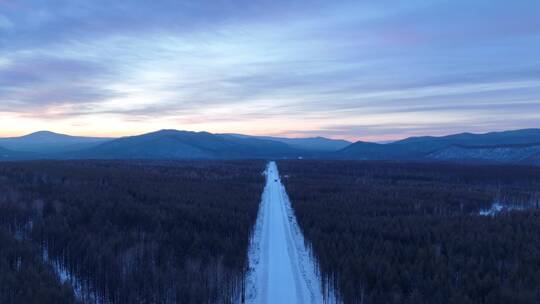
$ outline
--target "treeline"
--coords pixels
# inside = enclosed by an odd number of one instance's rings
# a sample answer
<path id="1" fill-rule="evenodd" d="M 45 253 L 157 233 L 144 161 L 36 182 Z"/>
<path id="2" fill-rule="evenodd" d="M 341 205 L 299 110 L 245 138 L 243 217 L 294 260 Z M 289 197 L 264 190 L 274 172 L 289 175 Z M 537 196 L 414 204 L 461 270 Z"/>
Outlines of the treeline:
<path id="1" fill-rule="evenodd" d="M 311 244 L 320 265 L 325 284 L 330 286 L 344 303 L 431 303 L 540 303 L 540 212 L 537 208 L 540 188 L 540 168 L 517 166 L 479 166 L 471 165 L 337 161 L 279 161 L 279 168 L 301 228 Z M 480 210 L 490 208 L 494 201 L 503 199 L 529 207 L 528 211 L 505 212 L 493 217 L 478 216 Z"/>
<path id="2" fill-rule="evenodd" d="M 62 272 L 71 286 L 80 291 L 83 302 L 112 303 L 227 303 L 241 299 L 244 286 L 244 274 L 247 268 L 247 251 L 250 233 L 255 222 L 264 180 L 261 173 L 264 169 L 264 161 L 232 161 L 228 162 L 208 161 L 35 161 L 37 162 L 0 163 L 0 178 L 2 182 L 0 196 L 0 224 L 4 234 L 22 237 L 24 242 L 39 250 L 32 255 L 34 260 L 44 257 L 56 272 Z M 19 283 L 26 288 L 36 288 L 38 283 L 32 281 Z M 9 272 L 16 276 L 19 270 L 10 268 Z M 14 246 L 10 243 L 6 243 L 8 249 Z"/>

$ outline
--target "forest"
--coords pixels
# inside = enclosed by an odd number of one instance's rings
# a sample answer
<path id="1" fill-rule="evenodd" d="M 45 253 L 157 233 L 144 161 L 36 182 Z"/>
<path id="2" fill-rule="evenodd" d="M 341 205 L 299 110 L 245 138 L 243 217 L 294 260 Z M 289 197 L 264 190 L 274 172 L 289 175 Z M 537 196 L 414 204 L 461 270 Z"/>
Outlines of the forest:
<path id="1" fill-rule="evenodd" d="M 337 298 L 344 303 L 376 304 L 391 303 L 453 303 L 457 304 L 478 303 L 540 303 L 540 211 L 538 207 L 540 199 L 540 168 L 523 166 L 483 165 L 462 164 L 295 160 L 277 162 L 300 226 L 320 266 L 325 290 L 332 290 Z M 481 210 L 489 209 L 495 202 L 504 206 L 499 213 L 488 216 L 479 215 Z"/>
<path id="2" fill-rule="evenodd" d="M 116 303 L 227 303 L 241 300 L 247 263 L 247 249 L 252 228 L 255 222 L 264 182 L 263 170 L 266 164 L 262 161 L 32 161 L 0 163 L 0 303 Z"/>
<path id="3" fill-rule="evenodd" d="M 36 161 L 0 163 L 0 304 L 143 303 L 237 303 L 243 301 L 249 241 L 256 219 L 264 181 L 265 161 Z M 339 302 L 360 304 L 415 303 L 540 303 L 540 168 L 524 166 L 359 161 L 281 160 L 278 165 L 300 227 L 319 265 L 327 298 L 336 297 Z M 484 212 L 500 205 L 496 213 Z"/>

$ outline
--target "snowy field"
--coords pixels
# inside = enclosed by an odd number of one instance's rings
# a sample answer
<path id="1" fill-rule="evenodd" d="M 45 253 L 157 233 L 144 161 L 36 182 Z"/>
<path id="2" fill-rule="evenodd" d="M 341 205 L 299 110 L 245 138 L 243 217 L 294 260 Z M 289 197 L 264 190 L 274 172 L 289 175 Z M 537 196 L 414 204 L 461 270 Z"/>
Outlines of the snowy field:
<path id="1" fill-rule="evenodd" d="M 247 281 L 247 303 L 255 303 L 259 304 L 266 303 L 323 303 L 323 298 L 317 266 L 312 255 L 306 246 L 293 212 L 288 197 L 279 177 L 279 173 L 275 162 L 269 162 L 266 172 L 267 179 L 253 237 L 251 241 L 249 252 L 249 271 Z"/>

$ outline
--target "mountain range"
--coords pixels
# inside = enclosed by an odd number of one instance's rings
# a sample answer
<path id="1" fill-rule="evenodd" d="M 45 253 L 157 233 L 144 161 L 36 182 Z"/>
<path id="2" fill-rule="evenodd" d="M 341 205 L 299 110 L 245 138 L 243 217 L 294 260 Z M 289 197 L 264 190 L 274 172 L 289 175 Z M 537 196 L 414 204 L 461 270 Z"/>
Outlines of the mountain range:
<path id="1" fill-rule="evenodd" d="M 255 138 L 263 140 L 278 141 L 286 144 L 292 148 L 300 150 L 310 151 L 329 152 L 334 152 L 343 149 L 351 144 L 351 142 L 345 140 L 339 139 L 330 139 L 322 137 L 296 138 L 273 137 L 269 136 L 253 136 L 238 134 L 222 134 L 225 135 L 229 135 L 238 137 L 243 138 Z"/>
<path id="2" fill-rule="evenodd" d="M 74 156 L 86 158 L 144 159 L 229 159 L 254 158 L 294 157 L 301 152 L 280 141 L 264 140 L 253 137 L 240 137 L 232 135 L 216 134 L 205 132 L 195 132 L 171 130 L 161 130 L 161 131 L 135 136 L 120 138 L 74 154 Z"/>
<path id="3" fill-rule="evenodd" d="M 290 138 L 263 136 L 253 136 L 238 134 L 215 134 L 207 132 L 197 132 L 173 130 L 164 130 L 140 135 L 117 138 L 80 137 L 42 131 L 20 137 L 0 138 L 0 160 L 26 159 L 194 159 L 297 158 L 344 159 L 361 160 L 393 160 L 479 162 L 533 164 L 540 165 L 540 129 L 523 129 L 517 130 L 480 134 L 464 133 L 438 137 L 431 136 L 413 137 L 385 144 L 359 141 L 354 143 L 321 137 L 303 138 Z"/>
<path id="4" fill-rule="evenodd" d="M 307 138 L 291 138 L 250 136 L 238 134 L 214 134 L 207 132 L 197 132 L 173 130 L 160 130 L 160 131 L 134 136 L 115 138 L 78 137 L 46 131 L 41 131 L 20 137 L 0 138 L 0 153 L 4 155 L 3 159 L 21 158 L 30 159 L 44 158 L 63 159 L 217 159 L 266 158 L 294 158 L 303 156 L 318 157 L 325 153 L 337 151 L 351 144 L 347 141 L 330 139 L 321 137 Z"/>
<path id="5" fill-rule="evenodd" d="M 70 151 L 77 151 L 86 149 L 111 140 L 111 138 L 85 137 L 64 135 L 48 131 L 41 131 L 18 137 L 4 138 L 0 138 L 0 146 L 6 149 L 14 151 L 35 153 L 40 155 L 45 154 L 58 153 Z"/>
<path id="6" fill-rule="evenodd" d="M 334 157 L 345 159 L 381 160 L 405 160 L 481 162 L 526 163 L 534 163 L 540 152 L 540 129 L 524 129 L 481 134 L 463 133 L 439 137 L 428 136 L 420 137 L 412 137 L 386 144 L 359 142 L 354 143 L 336 153 Z"/>
<path id="7" fill-rule="evenodd" d="M 4 148 L 0 147 L 0 160 L 3 159 L 9 159 L 13 157 L 14 156 L 14 152 Z"/>

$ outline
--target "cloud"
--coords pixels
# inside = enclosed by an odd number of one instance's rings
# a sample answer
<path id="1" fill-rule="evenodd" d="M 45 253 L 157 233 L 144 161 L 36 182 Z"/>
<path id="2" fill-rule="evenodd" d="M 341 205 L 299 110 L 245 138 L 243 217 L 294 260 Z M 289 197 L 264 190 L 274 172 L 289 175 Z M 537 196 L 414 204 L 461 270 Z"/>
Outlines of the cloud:
<path id="1" fill-rule="evenodd" d="M 86 2 L 58 0 L 53 2 L 33 1 L 0 3 L 0 112 L 17 113 L 36 120 L 56 120 L 71 125 L 90 118 L 98 122 L 103 116 L 119 122 L 136 121 L 142 125 L 161 120 L 177 122 L 179 128 L 200 127 L 207 121 L 215 128 L 254 124 L 271 132 L 305 132 L 308 127 L 322 133 L 346 136 L 358 136 L 360 129 L 332 128 L 336 125 L 365 126 L 372 136 L 420 132 L 411 121 L 420 120 L 422 132 L 458 129 L 467 127 L 455 117 L 464 117 L 479 127 L 494 127 L 489 122 L 505 111 L 512 114 L 509 124 L 521 125 L 540 102 L 539 20 L 535 15 L 538 1 L 526 0 L 510 5 L 505 1 L 447 1 L 419 0 L 398 2 L 392 1 L 247 1 L 145 1 L 113 2 L 102 0 Z M 436 117 L 445 121 L 439 130 Z M 369 124 L 382 127 L 369 129 Z M 275 123 L 279 117 L 284 123 Z"/>
<path id="2" fill-rule="evenodd" d="M 107 73 L 106 67 L 99 63 L 81 60 L 54 57 L 34 56 L 14 58 L 7 63 L 0 67 L 0 80 L 3 85 L 12 86 L 21 86 L 47 82 L 54 83 L 70 81 L 80 81 L 86 79 L 90 79 L 99 75 Z"/>
<path id="3" fill-rule="evenodd" d="M 38 111 L 51 105 L 70 104 L 96 103 L 118 95 L 102 86 L 111 75 L 107 68 L 99 63 L 80 60 L 53 57 L 31 56 L 29 57 L 17 57 L 0 66 L 0 99 L 4 102 L 0 103 L 0 111 L 11 111 L 18 110 L 19 112 Z"/>
<path id="4" fill-rule="evenodd" d="M 285 130 L 274 134 L 276 135 L 304 137 L 315 136 L 324 136 L 334 138 L 345 138 L 353 141 L 357 140 L 366 141 L 390 141 L 402 139 L 413 136 L 441 136 L 455 134 L 464 132 L 481 133 L 526 128 L 535 125 L 539 118 L 537 116 L 532 118 L 526 117 L 519 118 L 511 121 L 502 117 L 493 118 L 486 121 L 477 121 L 466 119 L 461 121 L 437 123 L 438 122 L 422 123 L 395 123 L 373 124 L 353 124 L 329 125 L 316 130 Z"/>
<path id="5" fill-rule="evenodd" d="M 14 25 L 13 24 L 8 18 L 3 15 L 0 14 L 0 31 L 7 31 L 12 29 Z"/>

